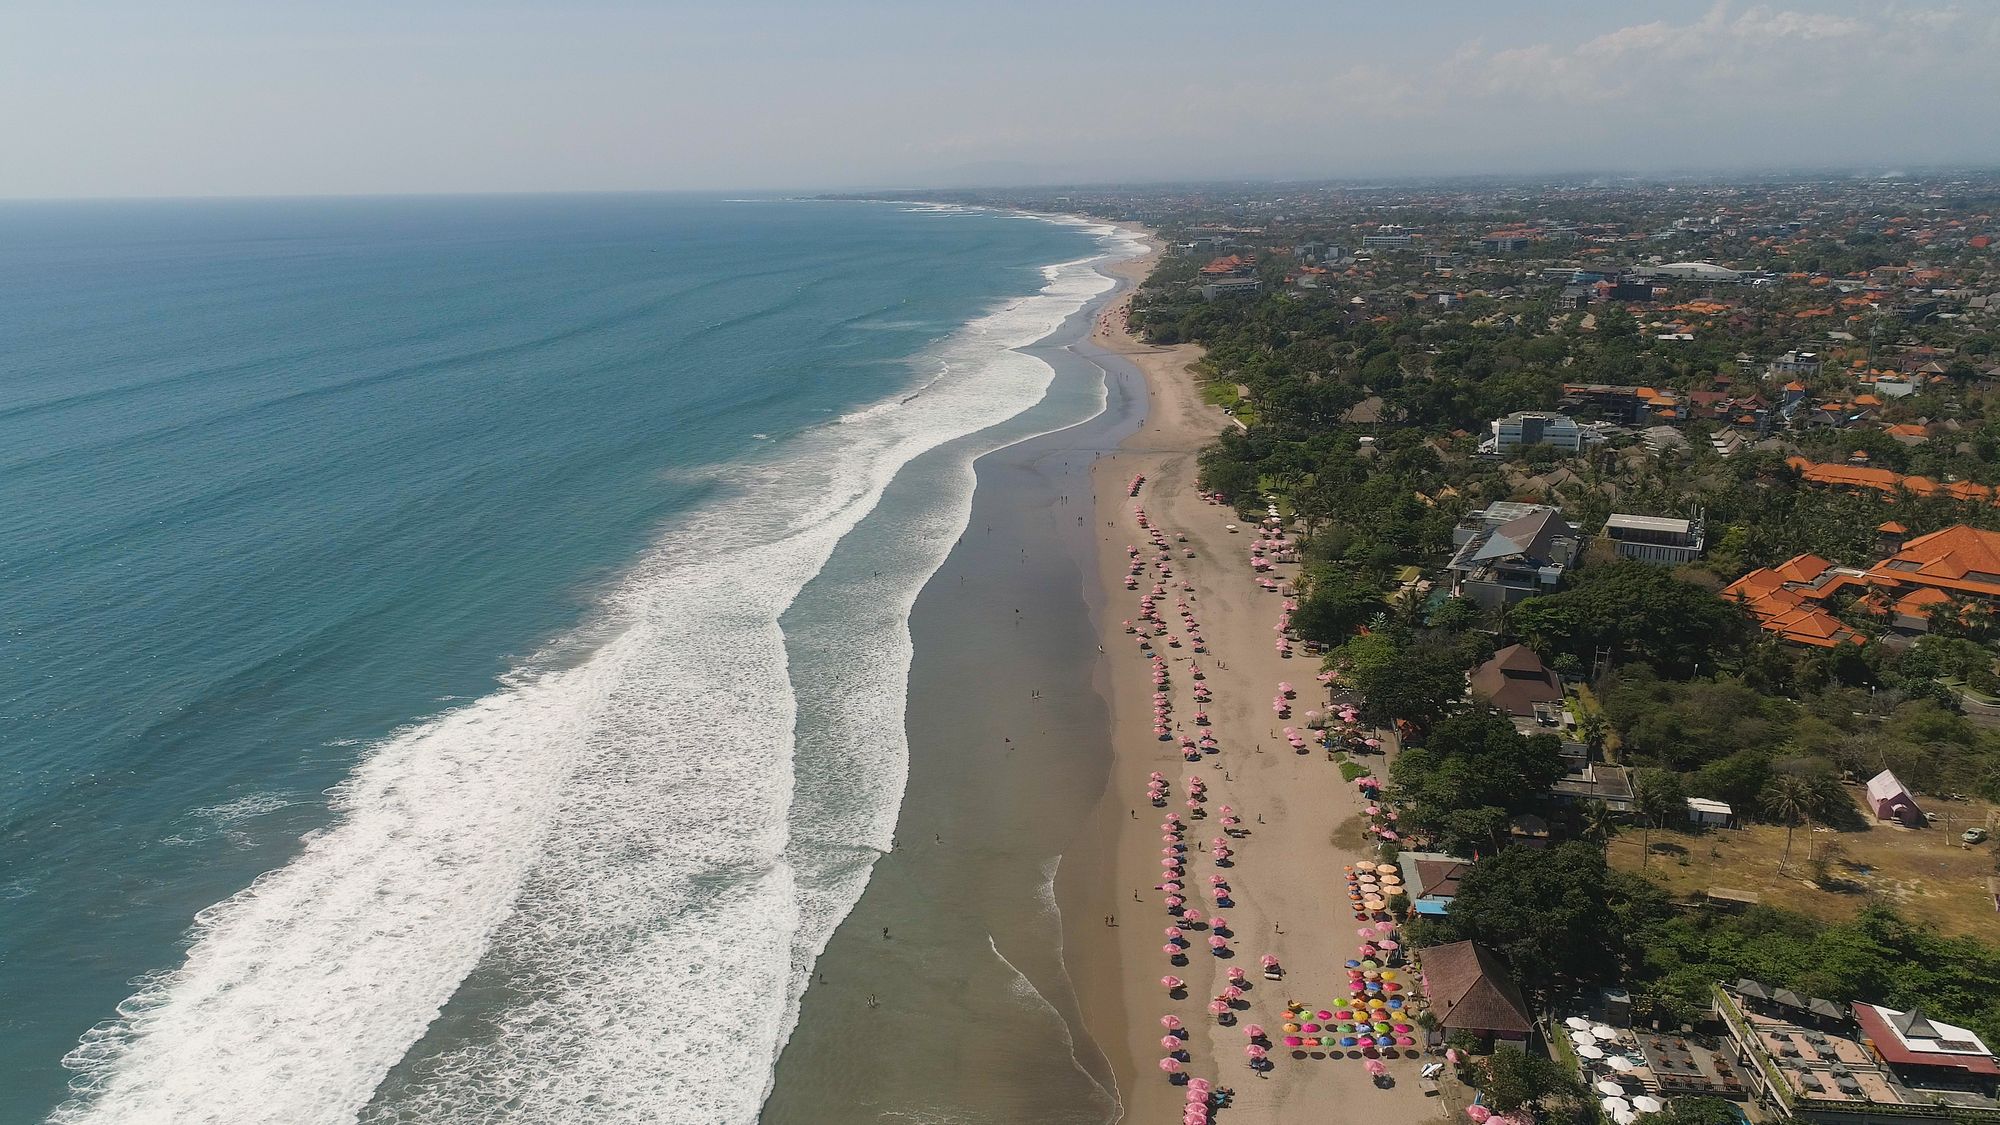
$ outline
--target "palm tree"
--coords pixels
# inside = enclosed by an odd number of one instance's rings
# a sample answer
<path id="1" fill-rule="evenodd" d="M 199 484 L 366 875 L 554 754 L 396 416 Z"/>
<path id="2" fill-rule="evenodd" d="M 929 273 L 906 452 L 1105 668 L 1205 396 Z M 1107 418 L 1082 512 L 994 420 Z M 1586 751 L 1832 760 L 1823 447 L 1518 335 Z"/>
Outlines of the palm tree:
<path id="1" fill-rule="evenodd" d="M 1829 774 L 1820 773 L 1806 777 L 1808 800 L 1804 813 L 1804 819 L 1809 830 L 1807 862 L 1811 863 L 1816 846 L 1810 834 L 1810 827 L 1814 822 L 1829 823 L 1834 819 L 1837 809 L 1848 800 L 1837 779 Z"/>
<path id="2" fill-rule="evenodd" d="M 1581 832 L 1585 838 L 1606 844 L 1617 831 L 1616 819 L 1609 807 L 1602 802 L 1589 802 L 1583 806 L 1581 814 L 1582 825 Z"/>
<path id="3" fill-rule="evenodd" d="M 1760 801 L 1766 813 L 1785 825 L 1787 830 L 1785 848 L 1778 871 L 1783 872 L 1788 863 L 1794 828 L 1809 819 L 1811 812 L 1819 806 L 1821 798 L 1810 778 L 1796 774 L 1780 774 L 1770 781 L 1760 795 Z"/>
<path id="4" fill-rule="evenodd" d="M 1632 786 L 1634 810 L 1640 815 L 1642 827 L 1642 869 L 1646 868 L 1650 855 L 1650 829 L 1671 822 L 1676 816 L 1686 817 L 1685 795 L 1679 776 L 1666 770 L 1650 769 L 1634 773 Z"/>

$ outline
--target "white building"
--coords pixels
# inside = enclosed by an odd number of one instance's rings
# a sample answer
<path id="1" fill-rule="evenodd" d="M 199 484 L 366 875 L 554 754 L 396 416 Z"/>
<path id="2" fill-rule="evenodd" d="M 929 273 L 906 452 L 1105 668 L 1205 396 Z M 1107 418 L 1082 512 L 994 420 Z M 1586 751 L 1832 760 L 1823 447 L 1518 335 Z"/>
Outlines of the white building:
<path id="1" fill-rule="evenodd" d="M 1491 422 L 1491 452 L 1504 453 L 1517 447 L 1546 444 L 1570 452 L 1580 451 L 1585 439 L 1581 430 L 1573 420 L 1561 413 L 1534 411 L 1519 411 Z"/>
<path id="2" fill-rule="evenodd" d="M 1647 562 L 1672 565 L 1691 561 L 1700 556 L 1704 546 L 1705 531 L 1702 521 L 1654 516 L 1614 513 L 1608 519 L 1603 530 L 1604 537 L 1612 542 L 1619 556 Z"/>

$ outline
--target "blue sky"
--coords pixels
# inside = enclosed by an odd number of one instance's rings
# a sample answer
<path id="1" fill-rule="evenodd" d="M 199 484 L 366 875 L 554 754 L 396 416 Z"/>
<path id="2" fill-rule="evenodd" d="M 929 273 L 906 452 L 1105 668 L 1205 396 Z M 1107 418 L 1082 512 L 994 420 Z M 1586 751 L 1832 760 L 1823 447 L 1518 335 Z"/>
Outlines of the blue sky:
<path id="1" fill-rule="evenodd" d="M 380 2 L 11 0 L 0 8 L 0 197 L 36 197 L 625 189 L 756 190 L 976 183 L 1342 176 L 1426 173 L 1906 166 L 2000 161 L 2000 4 L 1982 2 L 1809 3 L 1354 2 L 862 3 L 738 0 L 724 4 L 609 2 Z"/>

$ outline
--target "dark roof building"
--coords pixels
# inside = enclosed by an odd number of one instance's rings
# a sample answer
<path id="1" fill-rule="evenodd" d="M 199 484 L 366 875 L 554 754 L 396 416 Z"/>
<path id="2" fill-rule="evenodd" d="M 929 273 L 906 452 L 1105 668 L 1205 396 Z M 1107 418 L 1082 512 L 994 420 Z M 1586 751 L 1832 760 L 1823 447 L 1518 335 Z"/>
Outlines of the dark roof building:
<path id="1" fill-rule="evenodd" d="M 1560 680 L 1533 651 L 1516 643 L 1498 651 L 1493 658 L 1475 668 L 1470 677 L 1470 685 L 1473 693 L 1490 701 L 1493 706 L 1510 715 L 1530 718 L 1536 713 L 1534 704 L 1559 702 L 1564 696 Z"/>
<path id="2" fill-rule="evenodd" d="M 1421 951 L 1422 966 L 1432 1008 L 1446 1030 L 1465 1030 L 1477 1035 L 1524 1040 L 1533 1024 L 1521 994 L 1498 955 L 1473 942 L 1464 941 L 1426 948 Z"/>
<path id="3" fill-rule="evenodd" d="M 1536 505 L 1496 504 L 1480 512 L 1471 513 L 1454 534 L 1457 549 L 1445 568 L 1453 575 L 1453 594 L 1468 598 L 1488 609 L 1496 609 L 1533 595 L 1555 592 L 1580 545 L 1580 530 L 1563 519 L 1559 509 Z"/>

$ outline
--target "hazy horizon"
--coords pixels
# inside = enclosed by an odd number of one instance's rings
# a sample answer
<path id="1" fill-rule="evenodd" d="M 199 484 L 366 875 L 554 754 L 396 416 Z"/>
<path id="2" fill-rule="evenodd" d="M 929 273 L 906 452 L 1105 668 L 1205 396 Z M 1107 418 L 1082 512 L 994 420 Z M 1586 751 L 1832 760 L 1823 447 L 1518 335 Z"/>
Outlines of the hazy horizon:
<path id="1" fill-rule="evenodd" d="M 0 15 L 0 90 L 15 109 L 0 197 L 24 199 L 658 191 L 791 192 L 1110 184 L 1235 183 L 1475 176 L 1814 174 L 1993 165 L 1999 152 L 2000 9 L 1929 0 L 1888 6 L 1661 2 L 1641 17 L 1573 0 L 1551 0 L 1528 10 L 1383 11 L 1365 5 L 1244 3 L 1222 12 L 1185 1 L 1065 7 L 1036 0 L 995 13 L 902 3 L 809 4 L 784 0 L 706 6 L 585 0 L 557 11 L 522 3 L 441 2 L 410 9 L 368 0 L 331 10 L 279 10 L 237 0 L 206 0 L 170 10 L 117 0 L 85 7 L 33 0 Z"/>

